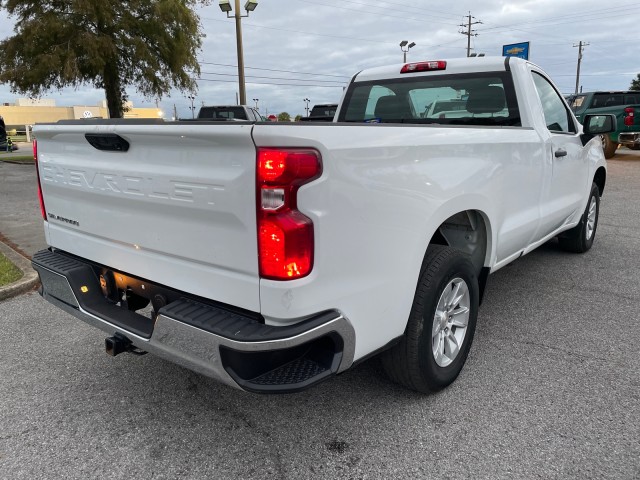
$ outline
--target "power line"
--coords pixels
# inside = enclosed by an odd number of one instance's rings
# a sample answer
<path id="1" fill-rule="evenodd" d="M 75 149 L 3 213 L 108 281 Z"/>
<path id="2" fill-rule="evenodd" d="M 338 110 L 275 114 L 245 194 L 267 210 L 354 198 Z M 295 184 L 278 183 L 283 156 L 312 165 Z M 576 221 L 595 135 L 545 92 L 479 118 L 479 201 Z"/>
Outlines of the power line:
<path id="1" fill-rule="evenodd" d="M 428 10 L 422 7 L 417 7 L 395 2 L 386 1 L 381 3 L 400 6 L 413 9 L 424 13 L 419 13 L 414 11 L 410 11 L 395 9 L 394 12 L 401 13 L 407 13 L 413 15 L 419 15 L 428 18 L 439 18 L 451 21 L 453 18 L 457 18 L 460 16 L 455 14 L 433 11 L 447 16 L 446 17 L 425 12 Z M 348 3 L 366 6 L 371 8 L 375 8 L 387 10 L 388 8 L 384 6 L 370 4 L 354 0 L 341 0 L 340 3 Z M 360 12 L 362 10 L 356 10 Z"/>
<path id="2" fill-rule="evenodd" d="M 374 12 L 370 11 L 364 11 L 361 9 L 357 9 L 322 3 L 318 3 L 308 0 L 297 0 L 304 3 L 309 3 L 315 5 L 319 5 L 342 10 L 359 12 L 357 13 L 362 14 L 366 14 L 382 16 L 389 18 L 396 18 L 401 19 L 405 21 L 412 21 L 417 22 L 424 23 L 424 20 L 412 18 L 408 18 L 405 16 L 392 15 L 387 13 Z M 431 23 L 437 23 L 445 25 L 452 25 L 451 23 L 439 22 L 434 21 Z"/>
<path id="3" fill-rule="evenodd" d="M 287 32 L 315 36 L 351 40 L 355 40 L 365 42 L 388 45 L 395 45 L 395 42 L 384 42 L 375 40 L 371 40 L 371 38 L 362 38 L 327 34 L 323 34 L 306 31 L 288 29 L 258 25 L 253 23 L 243 22 L 243 27 L 247 26 L 252 27 Z M 201 19 L 223 23 L 228 25 L 229 22 L 222 20 L 205 17 L 201 17 Z"/>
<path id="4" fill-rule="evenodd" d="M 524 28 L 517 28 L 516 25 L 524 25 L 539 24 L 535 27 L 543 26 L 551 26 L 562 25 L 575 22 L 576 18 L 583 17 L 594 17 L 592 18 L 582 18 L 582 21 L 600 18 L 601 14 L 598 12 L 607 11 L 607 18 L 627 15 L 627 13 L 622 13 L 615 15 L 611 15 L 611 11 L 630 10 L 633 6 L 640 5 L 640 3 L 637 3 L 603 9 L 599 9 L 586 12 L 544 18 L 536 20 L 532 20 L 525 23 L 503 24 L 481 29 L 479 33 L 500 33 L 511 32 L 514 30 L 523 32 L 533 36 L 544 35 L 545 37 L 550 37 L 565 40 L 569 40 L 568 36 L 553 35 L 546 30 L 543 34 L 538 30 L 532 30 Z M 558 22 L 557 20 L 567 18 L 567 20 Z M 492 22 L 486 22 L 488 25 Z"/>
<path id="5" fill-rule="evenodd" d="M 421 10 L 427 10 L 422 7 L 417 7 L 402 3 L 387 1 L 382 2 L 385 3 L 394 5 L 403 6 L 409 8 Z M 459 15 L 441 11 L 435 10 L 429 8 L 428 10 L 437 13 L 444 15 L 451 16 L 449 17 L 459 18 Z"/>
<path id="6" fill-rule="evenodd" d="M 293 73 L 303 75 L 326 76 L 330 77 L 345 78 L 352 78 L 348 75 L 323 74 L 319 73 L 303 72 L 287 70 L 274 69 L 255 67 L 249 67 L 245 66 L 246 69 L 250 69 L 267 71 L 289 73 Z M 219 63 L 199 61 L 200 64 L 209 65 L 232 67 L 236 68 L 238 65 L 230 64 L 223 64 Z"/>
<path id="7" fill-rule="evenodd" d="M 604 76 L 609 77 L 613 75 L 620 76 L 634 76 L 638 73 L 616 72 L 607 72 L 605 73 L 583 74 L 579 75 L 582 77 L 593 77 Z M 560 77 L 575 76 L 575 74 L 556 74 L 552 77 Z M 583 47 L 588 44 L 583 43 Z"/>
<path id="8" fill-rule="evenodd" d="M 547 30 L 543 33 L 538 30 L 533 30 L 525 28 L 519 28 L 514 25 L 528 25 L 536 23 L 535 27 L 542 27 L 540 26 L 550 27 L 570 23 L 574 23 L 577 17 L 593 17 L 591 18 L 581 18 L 582 21 L 586 21 L 600 18 L 601 14 L 593 13 L 583 14 L 567 15 L 568 19 L 564 21 L 557 22 L 558 18 L 563 18 L 566 16 L 536 20 L 524 23 L 519 23 L 507 25 L 500 25 L 481 29 L 479 33 L 502 33 L 516 31 L 523 32 L 533 36 L 544 35 L 545 37 L 550 37 L 560 39 L 568 39 L 570 37 L 551 34 Z M 620 16 L 627 16 L 629 13 L 620 13 L 616 15 L 611 15 L 610 13 L 611 9 L 608 9 L 608 13 L 607 18 L 612 18 Z"/>
<path id="9" fill-rule="evenodd" d="M 309 87 L 328 88 L 344 88 L 344 85 L 327 85 L 307 84 L 285 83 L 257 82 L 254 81 L 250 82 L 245 82 L 249 84 L 263 85 L 290 86 Z M 225 80 L 209 79 L 202 78 L 194 80 L 199 81 L 216 82 L 221 83 L 238 83 L 234 80 Z"/>
<path id="10" fill-rule="evenodd" d="M 317 79 L 307 80 L 299 78 L 293 78 L 271 77 L 265 76 L 247 75 L 246 78 L 256 78 L 278 80 L 282 80 L 301 81 L 305 82 L 310 81 L 325 83 L 340 83 L 342 82 L 331 80 L 319 80 Z M 237 77 L 237 74 L 231 74 L 208 72 L 201 72 L 201 74 L 209 75 L 222 76 L 228 76 Z M 343 84 L 347 82 L 346 81 L 341 83 Z"/>
<path id="11" fill-rule="evenodd" d="M 613 11 L 628 9 L 640 5 L 637 1 L 636 3 L 628 4 L 622 6 L 606 8 L 607 9 L 600 9 L 579 13 L 573 13 L 569 14 L 543 18 L 529 21 L 523 23 L 507 24 L 498 25 L 483 29 L 483 31 L 487 31 L 505 27 L 512 27 L 520 25 L 529 25 L 539 23 L 553 22 L 553 25 L 565 23 L 573 23 L 576 18 L 594 15 L 602 12 L 606 12 L 609 14 Z M 565 18 L 569 20 L 557 23 L 557 20 Z M 486 22 L 487 24 L 491 24 L 491 22 Z M 609 18 L 611 15 L 607 15 Z"/>

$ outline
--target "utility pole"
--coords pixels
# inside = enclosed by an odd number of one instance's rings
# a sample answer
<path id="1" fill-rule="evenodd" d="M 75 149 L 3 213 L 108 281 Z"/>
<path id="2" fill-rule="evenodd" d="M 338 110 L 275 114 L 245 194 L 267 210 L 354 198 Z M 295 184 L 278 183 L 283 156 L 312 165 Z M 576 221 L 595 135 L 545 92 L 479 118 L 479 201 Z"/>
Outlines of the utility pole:
<path id="1" fill-rule="evenodd" d="M 471 22 L 474 18 L 469 11 L 467 24 L 460 24 L 459 26 L 463 28 L 467 27 L 466 31 L 462 30 L 460 33 L 467 36 L 467 57 L 471 56 L 470 55 L 471 44 L 470 46 L 471 36 L 476 36 L 478 35 L 475 30 L 472 30 L 472 25 L 478 24 L 482 24 L 484 22 L 478 21 Z"/>
<path id="2" fill-rule="evenodd" d="M 575 94 L 578 94 L 579 90 L 579 83 L 580 71 L 581 63 L 583 55 L 583 47 L 587 46 L 590 44 L 588 43 L 583 43 L 581 40 L 578 45 L 573 44 L 573 47 L 577 47 L 579 48 L 578 52 L 577 71 L 576 75 Z"/>
<path id="3" fill-rule="evenodd" d="M 173 114 L 174 120 L 175 121 L 179 120 L 178 119 L 178 117 L 176 105 L 174 102 L 173 108 L 174 116 Z"/>

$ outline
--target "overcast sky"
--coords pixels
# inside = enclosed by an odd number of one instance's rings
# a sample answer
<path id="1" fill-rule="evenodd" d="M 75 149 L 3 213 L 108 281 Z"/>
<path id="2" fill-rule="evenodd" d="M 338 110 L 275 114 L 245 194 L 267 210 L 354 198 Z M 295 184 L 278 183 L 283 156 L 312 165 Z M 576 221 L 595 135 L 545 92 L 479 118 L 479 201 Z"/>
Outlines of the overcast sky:
<path id="1" fill-rule="evenodd" d="M 259 6 L 242 22 L 248 103 L 252 105 L 257 97 L 261 114 L 288 111 L 292 116 L 305 113 L 305 97 L 312 103 L 337 103 L 350 76 L 365 68 L 402 62 L 401 39 L 417 43 L 408 53 L 408 61 L 445 59 L 466 56 L 467 37 L 460 33 L 470 11 L 476 24 L 471 28 L 478 34 L 471 39 L 472 52 L 501 56 L 503 44 L 530 41 L 530 60 L 544 68 L 565 94 L 574 91 L 578 48 L 574 47 L 580 40 L 589 43 L 584 49 L 580 83 L 584 91 L 626 89 L 640 70 L 640 50 L 637 37 L 640 20 L 640 2 L 583 0 L 538 0 L 510 1 L 494 0 L 452 1 L 430 0 L 259 0 Z M 213 0 L 211 5 L 198 10 L 206 37 L 199 57 L 202 71 L 196 104 L 232 104 L 236 102 L 237 82 L 237 63 L 234 19 L 228 19 L 218 8 L 218 0 Z M 44 98 L 54 98 L 58 105 L 96 105 L 104 96 L 104 92 L 88 87 L 53 92 Z M 166 117 L 171 117 L 175 103 L 179 117 L 191 116 L 185 93 L 174 92 L 160 102 Z M 156 101 L 143 98 L 130 88 L 129 95 L 136 107 L 152 107 Z M 2 14 L 0 21 L 0 37 L 4 38 L 12 34 L 13 22 Z M 6 85 L 0 85 L 0 102 L 13 102 L 19 96 L 11 93 Z"/>

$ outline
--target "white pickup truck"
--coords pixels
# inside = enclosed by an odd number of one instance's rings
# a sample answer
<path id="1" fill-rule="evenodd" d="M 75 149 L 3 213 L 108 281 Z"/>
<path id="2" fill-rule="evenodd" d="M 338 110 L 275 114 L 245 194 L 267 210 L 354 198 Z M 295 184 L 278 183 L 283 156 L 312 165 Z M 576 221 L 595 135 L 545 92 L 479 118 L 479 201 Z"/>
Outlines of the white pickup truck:
<path id="1" fill-rule="evenodd" d="M 32 257 L 47 301 L 107 333 L 106 346 L 108 354 L 151 352 L 242 390 L 254 392 L 292 392 L 306 389 L 379 352 L 386 371 L 395 382 L 422 392 L 437 391 L 454 381 L 466 360 L 474 334 L 479 305 L 488 275 L 556 236 L 567 251 L 584 252 L 590 249 L 596 232 L 600 197 L 605 187 L 606 167 L 599 135 L 615 129 L 615 118 L 607 115 L 586 116 L 581 126 L 552 82 L 537 65 L 515 58 L 475 58 L 411 63 L 366 70 L 352 77 L 333 123 L 177 122 L 118 120 L 69 121 L 35 126 L 38 183 L 48 249 Z M 425 118 L 421 115 L 434 100 L 465 99 L 455 118 Z"/>

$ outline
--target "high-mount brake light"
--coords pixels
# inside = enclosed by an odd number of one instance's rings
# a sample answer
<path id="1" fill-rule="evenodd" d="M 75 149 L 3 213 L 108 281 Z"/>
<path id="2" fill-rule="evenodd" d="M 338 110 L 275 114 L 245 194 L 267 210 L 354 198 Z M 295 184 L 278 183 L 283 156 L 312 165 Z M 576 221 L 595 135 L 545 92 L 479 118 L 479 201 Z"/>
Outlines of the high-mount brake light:
<path id="1" fill-rule="evenodd" d="M 38 197 L 42 216 L 43 220 L 47 221 L 46 211 L 42 193 L 41 182 L 39 172 L 38 159 L 38 155 L 37 140 L 33 139 L 33 151 L 34 161 L 36 169 L 37 179 L 38 193 Z"/>
<path id="2" fill-rule="evenodd" d="M 625 114 L 624 121 L 624 125 L 627 126 L 633 126 L 634 124 L 634 119 L 635 113 L 634 108 L 630 107 L 626 107 L 624 110 Z"/>
<path id="3" fill-rule="evenodd" d="M 313 223 L 310 219 L 297 210 L 297 192 L 301 186 L 319 177 L 322 172 L 321 158 L 318 151 L 310 148 L 257 148 L 257 212 L 258 246 L 260 277 L 275 280 L 288 280 L 301 278 L 309 274 L 313 267 L 314 241 Z"/>
<path id="4" fill-rule="evenodd" d="M 414 73 L 418 72 L 431 71 L 446 70 L 447 61 L 426 61 L 424 62 L 408 63 L 403 66 L 400 72 L 401 74 L 408 73 Z"/>

